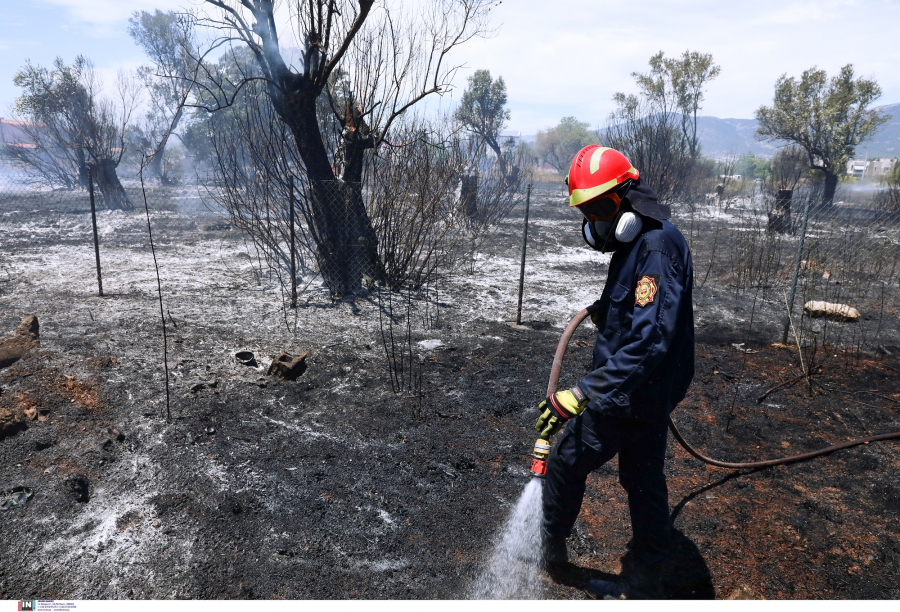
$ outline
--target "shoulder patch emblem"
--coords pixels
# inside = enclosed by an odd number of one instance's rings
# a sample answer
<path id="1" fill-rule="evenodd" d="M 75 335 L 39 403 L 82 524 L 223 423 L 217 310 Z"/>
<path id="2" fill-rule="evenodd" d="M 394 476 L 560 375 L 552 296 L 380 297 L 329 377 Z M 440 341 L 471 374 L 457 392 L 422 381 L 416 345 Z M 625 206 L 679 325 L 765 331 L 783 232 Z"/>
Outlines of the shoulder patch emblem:
<path id="1" fill-rule="evenodd" d="M 655 274 L 642 276 L 638 282 L 635 292 L 636 300 L 634 305 L 643 307 L 653 302 L 658 291 L 658 285 L 660 276 Z"/>

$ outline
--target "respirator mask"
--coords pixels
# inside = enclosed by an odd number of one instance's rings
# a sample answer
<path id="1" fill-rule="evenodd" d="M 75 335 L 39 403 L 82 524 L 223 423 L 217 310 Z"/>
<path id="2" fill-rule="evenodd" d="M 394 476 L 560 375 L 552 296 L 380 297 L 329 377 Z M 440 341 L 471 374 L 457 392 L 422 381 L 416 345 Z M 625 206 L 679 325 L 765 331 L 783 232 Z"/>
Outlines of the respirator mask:
<path id="1" fill-rule="evenodd" d="M 596 250 L 604 252 L 611 252 L 623 244 L 630 242 L 635 239 L 643 227 L 643 223 L 640 217 L 631 211 L 623 211 L 617 218 L 607 221 L 598 221 L 590 222 L 584 219 L 582 225 L 582 231 L 585 242 Z"/>
<path id="2" fill-rule="evenodd" d="M 630 187 L 631 180 L 607 195 L 593 199 L 577 207 L 583 216 L 582 231 L 584 239 L 593 249 L 605 252 L 612 252 L 619 246 L 635 239 L 643 227 L 643 223 L 640 217 L 630 210 L 625 209 L 628 200 L 623 201 L 624 195 Z"/>

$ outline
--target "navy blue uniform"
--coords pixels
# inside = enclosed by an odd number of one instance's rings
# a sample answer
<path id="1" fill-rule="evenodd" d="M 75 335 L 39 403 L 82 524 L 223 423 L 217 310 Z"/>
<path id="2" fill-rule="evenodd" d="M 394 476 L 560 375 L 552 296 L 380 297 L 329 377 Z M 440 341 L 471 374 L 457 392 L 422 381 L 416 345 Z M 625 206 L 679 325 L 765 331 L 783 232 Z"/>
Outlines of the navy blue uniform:
<path id="1" fill-rule="evenodd" d="M 694 337 L 692 295 L 693 270 L 689 248 L 681 232 L 669 222 L 646 220 L 643 234 L 614 251 L 605 287 L 598 304 L 598 331 L 593 353 L 593 370 L 576 385 L 590 400 L 585 410 L 568 424 L 564 434 L 551 451 L 543 496 L 545 533 L 552 538 L 568 537 L 581 507 L 588 474 L 619 454 L 619 481 L 628 494 L 633 532 L 630 547 L 637 561 L 651 567 L 661 565 L 669 552 L 669 511 L 664 466 L 668 416 L 685 395 L 694 373 Z"/>

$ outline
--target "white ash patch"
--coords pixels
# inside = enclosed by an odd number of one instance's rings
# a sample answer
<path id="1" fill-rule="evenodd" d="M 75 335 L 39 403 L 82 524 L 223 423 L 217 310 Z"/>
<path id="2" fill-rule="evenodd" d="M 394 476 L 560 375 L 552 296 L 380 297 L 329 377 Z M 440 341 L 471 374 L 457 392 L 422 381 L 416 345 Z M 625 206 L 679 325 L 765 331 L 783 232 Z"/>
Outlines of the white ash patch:
<path id="1" fill-rule="evenodd" d="M 396 523 L 388 512 L 382 509 L 378 509 L 378 515 L 389 527 L 396 528 Z"/>
<path id="2" fill-rule="evenodd" d="M 376 572 L 396 571 L 405 569 L 412 564 L 406 559 L 401 558 L 393 560 L 389 559 L 369 560 L 363 560 L 354 562 L 354 566 L 360 569 L 365 569 Z"/>
<path id="3" fill-rule="evenodd" d="M 526 257 L 523 297 L 523 318 L 530 320 L 547 320 L 557 327 L 564 327 L 574 313 L 599 299 L 607 275 L 603 265 L 607 265 L 612 255 L 600 253 L 588 247 L 561 247 Z M 459 315 L 469 321 L 480 318 L 498 321 L 509 320 L 515 316 L 518 298 L 518 281 L 520 260 L 516 257 L 495 256 L 485 261 L 476 275 L 455 277 L 456 290 L 448 292 L 452 295 L 466 294 L 473 296 L 477 303 L 475 308 L 460 308 Z M 557 267 L 566 267 L 562 272 Z"/>
<path id="4" fill-rule="evenodd" d="M 71 598 L 86 599 L 95 597 L 93 582 L 97 575 L 105 576 L 109 584 L 103 584 L 103 591 L 109 598 L 128 595 L 117 586 L 122 583 L 133 583 L 136 578 L 144 578 L 150 586 L 153 581 L 153 566 L 162 551 L 167 549 L 170 564 L 174 558 L 179 571 L 186 571 L 192 557 L 190 538 L 168 538 L 162 527 L 154 526 L 156 512 L 148 500 L 157 492 L 142 486 L 143 495 L 110 487 L 98 487 L 89 501 L 85 503 L 79 518 L 43 545 L 43 554 L 36 557 L 52 558 L 56 566 L 65 566 L 72 576 L 72 584 L 77 585 L 69 594 Z M 134 523 L 120 528 L 119 521 L 123 519 Z M 181 536 L 186 535 L 182 526 Z"/>
<path id="5" fill-rule="evenodd" d="M 417 342 L 417 344 L 422 350 L 429 351 L 434 351 L 444 347 L 443 341 L 439 339 L 428 339 Z"/>

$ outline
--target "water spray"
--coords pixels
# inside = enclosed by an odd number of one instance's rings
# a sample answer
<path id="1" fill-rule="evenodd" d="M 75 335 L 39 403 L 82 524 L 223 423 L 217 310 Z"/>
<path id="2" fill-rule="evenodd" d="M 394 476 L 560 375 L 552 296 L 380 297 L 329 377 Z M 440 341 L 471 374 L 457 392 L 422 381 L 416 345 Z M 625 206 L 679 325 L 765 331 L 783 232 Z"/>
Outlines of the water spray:
<path id="1" fill-rule="evenodd" d="M 542 583 L 539 573 L 543 552 L 541 539 L 542 505 L 542 483 L 546 476 L 551 445 L 548 439 L 540 438 L 534 444 L 531 471 L 532 477 L 495 541 L 493 551 L 481 574 L 471 587 L 470 596 L 476 599 L 539 599 L 542 593 Z M 742 463 L 731 463 L 711 459 L 698 452 L 686 442 L 670 419 L 668 424 L 673 436 L 692 456 L 710 465 L 735 469 L 758 468 L 805 460 L 827 454 L 843 448 L 876 441 L 900 438 L 900 432 L 878 435 L 847 442 L 809 453 L 765 461 Z M 580 311 L 570 322 L 558 345 L 551 371 L 547 397 L 556 392 L 563 360 L 568 344 L 577 326 L 588 317 L 592 307 Z"/>

